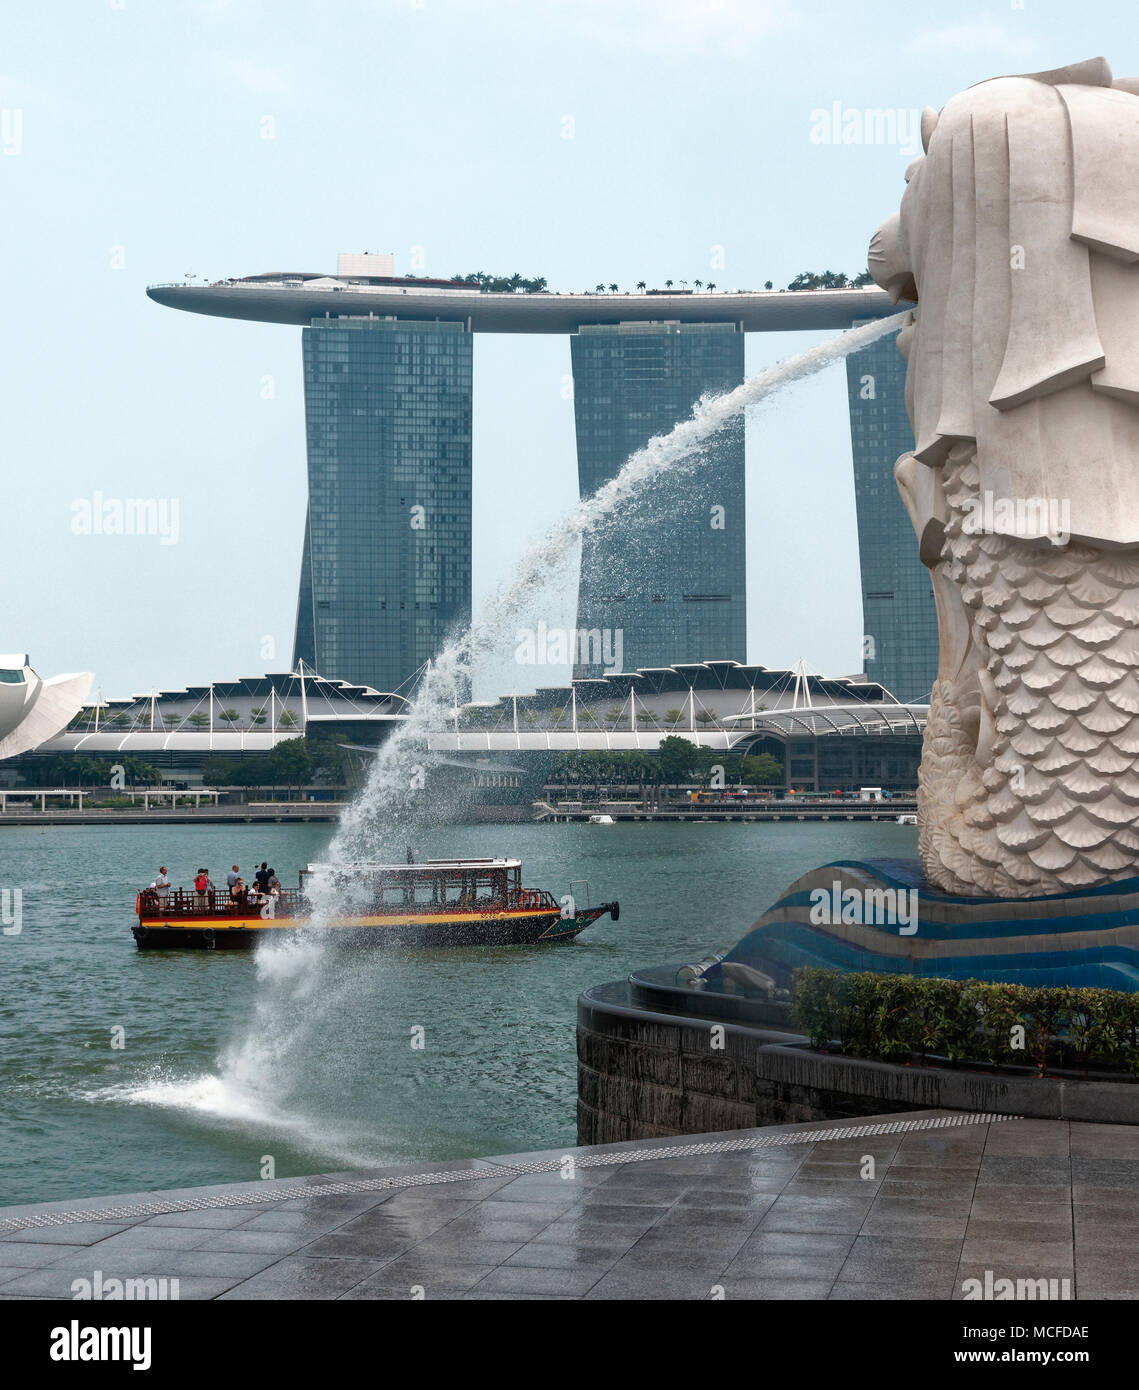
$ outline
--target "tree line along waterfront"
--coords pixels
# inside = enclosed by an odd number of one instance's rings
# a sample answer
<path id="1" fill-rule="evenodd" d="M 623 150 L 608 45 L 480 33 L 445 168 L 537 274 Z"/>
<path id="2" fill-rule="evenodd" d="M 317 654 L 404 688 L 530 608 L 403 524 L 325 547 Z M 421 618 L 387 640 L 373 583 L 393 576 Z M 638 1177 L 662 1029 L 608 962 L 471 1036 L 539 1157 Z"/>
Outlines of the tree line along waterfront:
<path id="1" fill-rule="evenodd" d="M 740 785 L 770 786 L 782 784 L 783 766 L 772 754 L 743 755 L 703 748 L 680 736 L 670 736 L 663 739 L 657 753 L 640 750 L 575 750 L 557 755 L 548 773 L 548 782 L 567 784 L 597 784 L 601 783 L 679 785 L 695 782 Z"/>
<path id="2" fill-rule="evenodd" d="M 564 783 L 644 783 L 671 785 L 712 780 L 763 786 L 781 783 L 784 767 L 772 754 L 742 755 L 702 748 L 679 735 L 664 738 L 657 753 L 641 750 L 585 750 L 533 757 L 535 778 Z M 239 759 L 207 757 L 201 767 L 201 785 L 209 787 L 345 785 L 352 779 L 342 750 L 333 738 L 304 736 L 283 741 L 268 753 L 247 753 Z M 45 767 L 46 785 L 94 788 L 116 785 L 127 789 L 161 785 L 170 779 L 161 769 L 132 754 L 97 755 L 62 754 Z M 119 769 L 115 783 L 111 783 L 112 768 Z"/>
<path id="3" fill-rule="evenodd" d="M 268 753 L 249 753 L 238 759 L 208 757 L 201 766 L 200 785 L 207 787 L 268 787 L 297 788 L 314 785 L 345 786 L 346 768 L 342 750 L 333 738 L 301 736 L 281 742 Z M 43 770 L 47 786 L 81 788 L 144 789 L 183 780 L 130 753 L 98 756 L 76 753 L 59 755 Z"/>

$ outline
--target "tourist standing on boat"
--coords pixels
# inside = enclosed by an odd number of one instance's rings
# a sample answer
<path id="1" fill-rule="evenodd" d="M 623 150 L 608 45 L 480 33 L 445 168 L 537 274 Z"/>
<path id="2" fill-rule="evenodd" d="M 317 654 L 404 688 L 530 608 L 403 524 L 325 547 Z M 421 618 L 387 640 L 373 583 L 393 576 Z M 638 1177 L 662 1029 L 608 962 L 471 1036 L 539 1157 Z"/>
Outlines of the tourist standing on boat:
<path id="1" fill-rule="evenodd" d="M 227 876 L 227 888 L 232 890 L 239 877 L 240 872 L 238 864 L 234 864 L 231 870 Z"/>
<path id="2" fill-rule="evenodd" d="M 246 898 L 246 889 L 243 878 L 239 876 L 230 887 L 229 892 L 229 897 L 232 902 L 240 904 L 244 902 Z"/>
<path id="3" fill-rule="evenodd" d="M 279 895 L 281 888 L 281 884 L 273 867 L 268 868 L 268 877 L 265 891 L 272 895 Z"/>
<path id="4" fill-rule="evenodd" d="M 208 902 L 208 892 L 213 886 L 210 881 L 208 872 L 205 868 L 201 868 L 197 871 L 194 881 L 194 885 L 196 896 L 196 905 L 200 907 L 206 906 Z"/>
<path id="5" fill-rule="evenodd" d="M 255 881 L 257 889 L 263 893 L 267 891 L 270 874 L 266 861 L 262 861 L 262 863 L 255 875 Z"/>
<path id="6" fill-rule="evenodd" d="M 169 895 L 171 886 L 166 867 L 161 866 L 153 886 L 155 889 L 160 902 L 165 902 Z"/>

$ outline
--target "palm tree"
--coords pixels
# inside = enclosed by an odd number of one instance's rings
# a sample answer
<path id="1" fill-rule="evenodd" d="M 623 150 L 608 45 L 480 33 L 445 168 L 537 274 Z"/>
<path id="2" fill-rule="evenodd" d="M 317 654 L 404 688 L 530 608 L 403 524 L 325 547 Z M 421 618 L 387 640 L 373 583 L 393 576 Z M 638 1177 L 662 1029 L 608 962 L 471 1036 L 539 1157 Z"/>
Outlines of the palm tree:
<path id="1" fill-rule="evenodd" d="M 235 724 L 239 721 L 240 716 L 237 710 L 232 708 L 228 708 L 220 711 L 220 718 L 232 727 Z"/>
<path id="2" fill-rule="evenodd" d="M 210 717 L 208 713 L 200 711 L 189 714 L 187 721 L 191 726 L 197 729 L 202 729 L 208 726 L 210 722 Z"/>
<path id="3" fill-rule="evenodd" d="M 282 727 L 291 728 L 296 726 L 298 722 L 296 714 L 288 709 L 284 709 L 278 717 L 278 725 Z"/>
<path id="4" fill-rule="evenodd" d="M 667 279 L 665 283 L 666 288 L 672 288 L 674 283 L 672 279 Z"/>
<path id="5" fill-rule="evenodd" d="M 693 283 L 697 289 L 701 288 L 703 284 L 702 280 L 696 278 Z"/>
<path id="6" fill-rule="evenodd" d="M 619 287 L 617 283 L 610 283 L 609 288 L 610 292 L 616 293 Z"/>
<path id="7" fill-rule="evenodd" d="M 716 286 L 715 282 L 708 282 L 706 288 L 710 291 L 715 290 Z"/>
<path id="8" fill-rule="evenodd" d="M 669 725 L 674 727 L 684 719 L 686 713 L 683 709 L 674 707 L 666 711 L 665 716 L 665 720 Z"/>
<path id="9" fill-rule="evenodd" d="M 639 280 L 636 285 L 637 289 L 643 292 L 646 288 L 646 281 L 642 280 Z"/>
<path id="10" fill-rule="evenodd" d="M 251 718 L 254 725 L 263 725 L 266 721 L 268 714 L 267 708 L 263 706 L 257 708 L 252 711 Z"/>
<path id="11" fill-rule="evenodd" d="M 603 293 L 605 289 L 604 283 L 598 283 L 595 287 L 597 293 Z"/>
<path id="12" fill-rule="evenodd" d="M 695 720 L 703 726 L 717 721 L 717 716 L 713 713 L 705 708 L 701 707 L 695 714 Z"/>

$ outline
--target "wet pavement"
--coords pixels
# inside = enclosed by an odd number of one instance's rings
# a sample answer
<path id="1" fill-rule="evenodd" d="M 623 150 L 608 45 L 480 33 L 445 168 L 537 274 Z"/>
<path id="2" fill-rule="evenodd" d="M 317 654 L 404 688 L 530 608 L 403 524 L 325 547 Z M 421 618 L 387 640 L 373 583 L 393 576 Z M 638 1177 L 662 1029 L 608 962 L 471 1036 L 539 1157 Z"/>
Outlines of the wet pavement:
<path id="1" fill-rule="evenodd" d="M 1139 1298 L 1139 1271 L 1131 1257 L 1139 1231 L 1139 1127 L 1030 1120 L 930 1111 L 836 1123 L 792 1126 L 158 1193 L 0 1209 L 0 1299 L 68 1299 L 113 1280 L 168 1281 L 134 1287 L 131 1296 L 191 1299 L 955 1299 L 1005 1280 L 1051 1281 L 1026 1297 Z"/>

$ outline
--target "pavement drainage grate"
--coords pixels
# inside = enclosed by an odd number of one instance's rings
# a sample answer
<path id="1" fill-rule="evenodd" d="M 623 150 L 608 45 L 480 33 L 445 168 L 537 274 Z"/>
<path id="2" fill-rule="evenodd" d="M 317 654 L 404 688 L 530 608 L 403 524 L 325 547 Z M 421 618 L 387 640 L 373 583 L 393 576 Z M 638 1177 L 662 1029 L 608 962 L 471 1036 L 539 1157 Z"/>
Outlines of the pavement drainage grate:
<path id="1" fill-rule="evenodd" d="M 569 1159 L 576 1168 L 618 1166 L 661 1159 L 690 1157 L 809 1145 L 836 1140 L 938 1130 L 1017 1119 L 1015 1115 L 974 1113 L 846 1126 L 833 1129 L 756 1135 L 742 1138 L 595 1154 L 570 1154 L 558 1159 L 490 1165 L 484 1170 L 461 1169 L 340 1182 L 283 1185 L 197 1198 L 176 1198 L 103 1207 L 48 1212 L 0 1219 L 0 1233 L 92 1221 L 103 1222 L 192 1211 L 263 1205 L 285 1201 L 410 1188 L 463 1181 L 476 1181 L 505 1174 L 518 1176 L 562 1171 Z"/>

